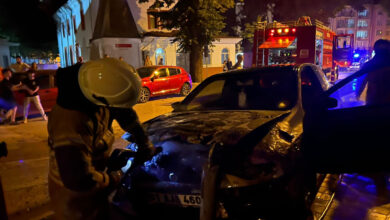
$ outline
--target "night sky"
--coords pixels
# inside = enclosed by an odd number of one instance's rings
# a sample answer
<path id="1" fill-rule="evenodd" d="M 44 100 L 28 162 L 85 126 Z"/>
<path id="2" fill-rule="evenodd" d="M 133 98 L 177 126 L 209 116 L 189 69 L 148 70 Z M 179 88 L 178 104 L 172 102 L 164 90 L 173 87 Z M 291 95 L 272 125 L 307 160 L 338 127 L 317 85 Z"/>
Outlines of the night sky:
<path id="1" fill-rule="evenodd" d="M 32 47 L 40 47 L 40 45 L 50 43 L 56 41 L 56 24 L 53 15 L 60 6 L 66 2 L 66 0 L 0 0 L 0 36 L 8 36 L 12 41 L 16 41 L 27 44 Z"/>

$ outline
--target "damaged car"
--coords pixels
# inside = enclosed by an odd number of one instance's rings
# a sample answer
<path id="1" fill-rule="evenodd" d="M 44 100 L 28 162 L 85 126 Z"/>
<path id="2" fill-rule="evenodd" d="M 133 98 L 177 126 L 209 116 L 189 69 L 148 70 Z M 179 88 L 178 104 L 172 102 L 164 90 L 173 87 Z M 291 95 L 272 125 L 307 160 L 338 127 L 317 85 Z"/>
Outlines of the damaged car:
<path id="1" fill-rule="evenodd" d="M 303 64 L 299 66 L 283 66 L 245 69 L 215 75 L 208 78 L 197 87 L 181 102 L 172 104 L 174 111 L 147 121 L 144 125 L 154 146 L 162 146 L 163 151 L 141 166 L 128 169 L 113 199 L 113 203 L 128 215 L 137 215 L 147 219 L 165 215 L 178 217 L 182 213 L 184 218 L 205 219 L 279 219 L 286 216 L 299 218 L 308 215 L 311 198 L 315 195 L 315 173 L 307 176 L 301 153 L 301 143 L 303 128 L 303 119 L 307 106 L 311 105 L 318 95 L 329 89 L 329 84 L 319 68 L 311 64 Z M 137 148 L 133 142 L 127 147 L 133 150 Z M 125 134 L 124 139 L 131 141 L 131 134 Z M 130 159 L 127 166 L 131 166 Z"/>

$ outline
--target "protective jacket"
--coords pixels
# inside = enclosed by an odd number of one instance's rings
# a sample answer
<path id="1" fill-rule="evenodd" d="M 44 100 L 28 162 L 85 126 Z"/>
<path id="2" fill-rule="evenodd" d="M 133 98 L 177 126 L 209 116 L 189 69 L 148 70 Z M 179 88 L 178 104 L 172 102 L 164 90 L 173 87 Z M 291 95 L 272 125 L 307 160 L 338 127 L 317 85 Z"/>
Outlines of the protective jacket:
<path id="1" fill-rule="evenodd" d="M 116 119 L 124 130 L 133 134 L 140 149 L 149 147 L 151 145 L 141 125 L 135 112 L 131 109 L 114 109 L 93 105 L 84 98 L 77 86 L 73 85 L 75 76 L 79 67 L 75 66 L 57 71 L 57 78 L 59 93 L 56 104 L 49 115 L 48 127 L 50 154 L 49 173 L 48 177 L 50 198 L 55 212 L 56 219 L 109 219 L 108 195 L 111 187 L 118 182 L 111 173 L 107 173 L 107 163 L 114 140 L 112 125 L 113 120 Z"/>

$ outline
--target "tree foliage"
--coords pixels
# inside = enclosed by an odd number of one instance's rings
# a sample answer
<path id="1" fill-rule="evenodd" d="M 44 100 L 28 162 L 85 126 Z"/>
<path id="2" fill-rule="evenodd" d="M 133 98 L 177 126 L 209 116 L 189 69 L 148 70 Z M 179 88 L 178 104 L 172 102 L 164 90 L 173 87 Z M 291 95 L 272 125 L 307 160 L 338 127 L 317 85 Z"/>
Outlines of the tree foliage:
<path id="1" fill-rule="evenodd" d="M 195 76 L 195 81 L 201 81 L 202 55 L 204 46 L 211 45 L 213 41 L 215 41 L 217 37 L 222 35 L 222 30 L 226 25 L 224 21 L 225 17 L 223 15 L 228 9 L 234 7 L 234 0 L 164 0 L 139 0 L 140 3 L 152 1 L 153 3 L 151 8 L 172 7 L 170 10 L 164 13 L 159 13 L 159 17 L 162 19 L 165 28 L 177 31 L 174 41 L 178 43 L 181 51 L 190 52 L 190 71 L 193 76 Z"/>

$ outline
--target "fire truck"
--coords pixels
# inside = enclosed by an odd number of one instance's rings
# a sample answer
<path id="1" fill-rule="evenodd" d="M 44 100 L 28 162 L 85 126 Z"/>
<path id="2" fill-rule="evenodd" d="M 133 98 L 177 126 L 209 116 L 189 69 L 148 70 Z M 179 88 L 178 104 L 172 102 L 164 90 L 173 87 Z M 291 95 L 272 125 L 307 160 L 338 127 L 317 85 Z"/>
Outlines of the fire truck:
<path id="1" fill-rule="evenodd" d="M 337 65 L 334 61 L 333 57 L 335 34 L 331 29 L 327 27 L 321 22 L 317 20 L 312 21 L 309 17 L 302 17 L 295 21 L 286 22 L 260 23 L 254 35 L 254 41 L 252 62 L 252 66 L 295 65 L 293 64 L 312 63 L 318 65 L 323 69 L 330 82 L 335 82 L 338 77 L 338 70 Z"/>
<path id="2" fill-rule="evenodd" d="M 354 35 L 352 34 L 342 34 L 334 37 L 334 41 L 333 43 L 334 47 L 333 54 L 333 59 L 336 66 L 343 69 L 347 69 L 351 67 L 354 57 L 353 49 L 354 47 Z"/>

